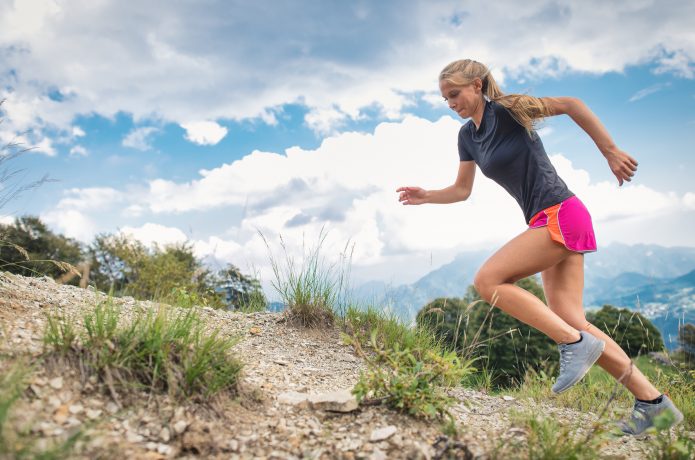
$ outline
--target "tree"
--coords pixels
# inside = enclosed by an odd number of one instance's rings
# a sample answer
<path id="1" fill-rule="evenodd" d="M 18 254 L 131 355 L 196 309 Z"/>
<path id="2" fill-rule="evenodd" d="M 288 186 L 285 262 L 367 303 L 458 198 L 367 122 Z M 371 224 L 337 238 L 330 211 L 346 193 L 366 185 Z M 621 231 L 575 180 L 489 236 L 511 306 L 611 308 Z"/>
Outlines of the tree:
<path id="1" fill-rule="evenodd" d="M 625 308 L 619 309 L 611 305 L 604 305 L 600 310 L 593 312 L 588 312 L 586 316 L 588 321 L 613 338 L 629 356 L 633 357 L 653 351 L 660 351 L 664 349 L 664 343 L 660 332 L 649 320 L 639 313 Z"/>
<path id="2" fill-rule="evenodd" d="M 689 323 L 685 323 L 679 330 L 679 341 L 687 362 L 691 364 L 695 364 L 695 324 Z"/>
<path id="3" fill-rule="evenodd" d="M 77 265 L 83 260 L 83 249 L 77 241 L 52 232 L 47 227 L 38 217 L 24 216 L 16 219 L 12 225 L 0 225 L 0 268 L 9 272 L 26 276 L 33 276 L 37 274 L 46 275 L 55 278 L 62 278 L 66 272 L 66 268 L 61 262 Z M 72 277 L 71 282 L 75 285 L 78 281 L 77 277 Z"/>
<path id="4" fill-rule="evenodd" d="M 267 301 L 262 290 L 260 283 L 257 279 L 244 275 L 234 264 L 228 264 L 226 268 L 217 272 L 214 283 L 217 291 L 224 292 L 226 302 L 231 308 L 238 309 L 243 309 L 253 304 L 253 308 L 266 310 Z"/>
<path id="5" fill-rule="evenodd" d="M 437 299 L 426 306 L 418 313 L 417 320 L 418 324 L 432 329 L 438 337 L 452 349 L 480 359 L 479 363 L 493 374 L 496 385 L 503 387 L 522 382 L 528 369 L 541 370 L 557 362 L 557 348 L 554 342 L 542 333 L 482 301 L 472 285 L 466 295 L 463 299 Z M 545 302 L 543 290 L 534 277 L 519 280 L 516 285 L 530 292 Z"/>
<path id="6" fill-rule="evenodd" d="M 97 236 L 88 249 L 91 261 L 90 277 L 100 289 L 109 290 L 118 295 L 129 295 L 141 299 L 153 299 L 169 301 L 176 292 L 194 294 L 206 303 L 215 306 L 221 306 L 221 297 L 214 292 L 214 281 L 210 273 L 194 255 L 192 245 L 184 243 L 161 247 L 157 245 L 149 248 L 139 241 L 130 239 L 122 234 L 115 235 L 103 234 Z"/>

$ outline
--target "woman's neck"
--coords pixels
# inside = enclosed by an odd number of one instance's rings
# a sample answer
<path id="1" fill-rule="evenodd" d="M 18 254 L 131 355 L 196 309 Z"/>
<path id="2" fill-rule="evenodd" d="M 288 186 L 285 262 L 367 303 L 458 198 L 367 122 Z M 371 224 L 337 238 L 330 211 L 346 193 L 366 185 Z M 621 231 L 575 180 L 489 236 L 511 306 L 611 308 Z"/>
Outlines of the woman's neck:
<path id="1" fill-rule="evenodd" d="M 471 116 L 471 117 L 476 127 L 476 131 L 480 127 L 484 113 L 486 102 L 482 96 L 479 100 L 479 103 Z"/>

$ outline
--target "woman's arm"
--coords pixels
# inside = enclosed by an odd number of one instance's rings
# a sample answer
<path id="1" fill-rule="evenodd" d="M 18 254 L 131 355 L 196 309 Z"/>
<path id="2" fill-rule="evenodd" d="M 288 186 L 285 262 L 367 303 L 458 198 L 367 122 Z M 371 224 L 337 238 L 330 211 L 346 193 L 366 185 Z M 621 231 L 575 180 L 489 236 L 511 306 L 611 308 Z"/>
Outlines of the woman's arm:
<path id="1" fill-rule="evenodd" d="M 635 159 L 617 147 L 606 129 L 595 114 L 580 99 L 572 97 L 547 97 L 542 99 L 550 111 L 550 115 L 557 115 L 566 114 L 589 135 L 608 162 L 610 168 L 618 180 L 620 186 L 625 181 L 630 181 L 636 170 L 638 164 Z"/>
<path id="2" fill-rule="evenodd" d="M 419 187 L 399 187 L 396 192 L 400 192 L 399 197 L 399 201 L 406 205 L 416 205 L 430 203 L 446 204 L 460 201 L 464 201 L 471 195 L 475 173 L 475 161 L 461 161 L 459 167 L 457 178 L 454 184 L 443 189 L 437 190 L 425 190 Z"/>

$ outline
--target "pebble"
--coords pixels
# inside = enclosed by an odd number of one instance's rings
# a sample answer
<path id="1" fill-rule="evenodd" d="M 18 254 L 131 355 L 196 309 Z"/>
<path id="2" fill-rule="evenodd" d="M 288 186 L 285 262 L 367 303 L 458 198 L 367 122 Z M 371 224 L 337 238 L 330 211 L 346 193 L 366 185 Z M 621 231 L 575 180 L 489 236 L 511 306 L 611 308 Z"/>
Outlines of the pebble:
<path id="1" fill-rule="evenodd" d="M 63 378 L 61 377 L 57 377 L 55 378 L 50 380 L 49 383 L 50 387 L 56 390 L 59 390 L 63 388 Z"/>

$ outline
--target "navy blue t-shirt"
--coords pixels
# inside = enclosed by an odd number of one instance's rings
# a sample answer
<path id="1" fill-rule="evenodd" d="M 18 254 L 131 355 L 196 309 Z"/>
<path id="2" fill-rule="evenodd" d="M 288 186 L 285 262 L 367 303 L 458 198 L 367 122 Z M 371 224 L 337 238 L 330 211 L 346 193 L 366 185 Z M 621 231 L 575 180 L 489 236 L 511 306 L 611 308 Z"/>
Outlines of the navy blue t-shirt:
<path id="1" fill-rule="evenodd" d="M 574 195 L 558 175 L 547 155 L 540 139 L 535 130 L 530 137 L 524 127 L 517 122 L 503 106 L 493 101 L 486 101 L 483 117 L 477 131 L 472 119 L 460 128 L 458 142 L 459 157 L 461 161 L 475 161 L 483 174 L 498 183 L 514 197 L 521 207 L 527 223 L 538 212 L 563 201 Z"/>

